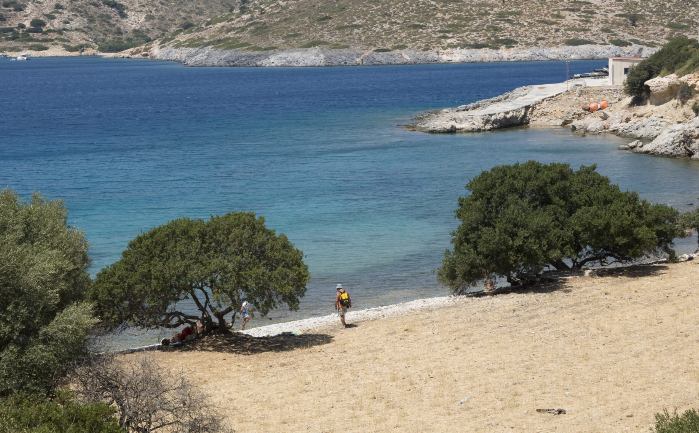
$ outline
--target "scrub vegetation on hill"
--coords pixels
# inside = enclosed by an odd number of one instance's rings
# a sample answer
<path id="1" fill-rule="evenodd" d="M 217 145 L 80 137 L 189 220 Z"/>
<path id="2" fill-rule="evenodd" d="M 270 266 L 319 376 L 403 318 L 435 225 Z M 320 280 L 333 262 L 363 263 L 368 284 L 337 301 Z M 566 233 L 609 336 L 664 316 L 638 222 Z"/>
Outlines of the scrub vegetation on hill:
<path id="1" fill-rule="evenodd" d="M 0 50 L 19 50 L 35 43 L 72 52 L 79 45 L 109 51 L 158 42 L 177 47 L 211 47 L 217 49 L 238 49 L 250 51 L 319 47 L 332 49 L 432 51 L 451 48 L 488 48 L 598 44 L 655 46 L 675 37 L 694 34 L 699 23 L 699 4 L 682 0 L 617 1 L 591 0 L 517 2 L 496 0 L 305 0 L 289 1 L 267 0 L 157 0 L 48 0 L 41 2 L 22 0 L 3 1 L 0 10 Z M 30 26 L 31 19 L 42 19 L 46 25 Z"/>

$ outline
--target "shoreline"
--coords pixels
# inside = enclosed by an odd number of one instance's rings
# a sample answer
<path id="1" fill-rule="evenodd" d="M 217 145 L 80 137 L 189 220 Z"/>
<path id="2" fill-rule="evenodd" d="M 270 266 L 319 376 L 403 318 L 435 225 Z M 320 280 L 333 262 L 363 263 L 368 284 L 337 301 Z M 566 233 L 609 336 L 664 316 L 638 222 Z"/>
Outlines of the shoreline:
<path id="1" fill-rule="evenodd" d="M 311 333 L 256 339 L 241 334 L 196 340 L 186 350 L 158 351 L 151 356 L 162 366 L 184 374 L 207 393 L 240 432 L 316 430 L 308 420 L 328 431 L 412 431 L 430 413 L 430 428 L 440 431 L 567 431 L 586 432 L 644 430 L 653 425 L 653 414 L 676 407 L 679 411 L 696 406 L 699 387 L 699 369 L 690 361 L 696 359 L 694 344 L 699 340 L 696 278 L 699 270 L 695 262 L 608 269 L 592 275 L 574 275 L 556 282 L 498 296 L 468 297 L 438 310 L 417 310 L 411 313 L 361 322 L 355 327 L 317 330 Z M 538 408 L 564 408 L 568 413 L 558 416 L 539 413 Z M 347 414 L 357 422 L 346 423 Z"/>
<path id="2" fill-rule="evenodd" d="M 465 63 L 511 62 L 577 60 L 598 60 L 616 56 L 648 56 L 660 49 L 635 44 L 627 47 L 620 47 L 612 45 L 594 45 L 543 47 L 488 49 L 465 49 L 457 48 L 444 50 L 419 52 L 410 50 L 401 50 L 382 52 L 363 50 L 312 48 L 257 52 L 235 50 L 215 50 L 208 47 L 194 48 L 175 48 L 168 46 L 142 46 L 105 56 L 111 58 L 134 58 L 173 61 L 194 67 L 315 67 L 403 65 Z"/>

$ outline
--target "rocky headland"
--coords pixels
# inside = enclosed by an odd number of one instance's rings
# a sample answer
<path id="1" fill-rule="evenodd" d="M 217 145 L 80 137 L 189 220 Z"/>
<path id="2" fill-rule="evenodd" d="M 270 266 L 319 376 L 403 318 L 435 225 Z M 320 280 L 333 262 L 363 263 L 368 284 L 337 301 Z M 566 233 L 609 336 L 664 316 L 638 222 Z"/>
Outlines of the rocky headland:
<path id="1" fill-rule="evenodd" d="M 396 50 L 387 52 L 370 50 L 362 51 L 347 49 L 336 49 L 316 48 L 253 52 L 236 49 L 228 50 L 220 50 L 209 47 L 197 48 L 175 48 L 168 46 L 151 46 L 139 47 L 112 55 L 113 57 L 132 58 L 145 58 L 180 62 L 187 66 L 212 67 L 305 67 L 402 65 L 421 64 L 491 62 L 507 62 L 565 60 L 584 60 L 605 59 L 611 56 L 649 56 L 659 49 L 634 44 L 627 47 L 619 47 L 611 45 L 596 45 L 564 46 L 548 48 L 543 47 L 488 49 L 464 49 L 458 48 L 435 51 Z"/>
<path id="2" fill-rule="evenodd" d="M 591 80 L 571 80 L 568 90 L 555 91 L 554 85 L 547 85 L 551 95 L 542 94 L 538 99 L 531 96 L 535 91 L 543 92 L 544 86 L 532 86 L 520 88 L 498 97 L 454 108 L 442 109 L 416 116 L 416 123 L 410 125 L 409 129 L 433 133 L 464 132 L 478 132 L 523 125 L 538 126 L 569 126 L 577 135 L 610 133 L 635 140 L 619 148 L 637 153 L 699 160 L 699 97 L 696 93 L 680 95 L 682 83 L 697 87 L 699 83 L 699 73 L 678 77 L 673 74 L 665 77 L 652 79 L 647 82 L 651 90 L 650 99 L 641 103 L 626 95 L 621 86 L 591 85 Z M 585 107 L 605 100 L 610 105 L 607 109 L 591 112 Z"/>

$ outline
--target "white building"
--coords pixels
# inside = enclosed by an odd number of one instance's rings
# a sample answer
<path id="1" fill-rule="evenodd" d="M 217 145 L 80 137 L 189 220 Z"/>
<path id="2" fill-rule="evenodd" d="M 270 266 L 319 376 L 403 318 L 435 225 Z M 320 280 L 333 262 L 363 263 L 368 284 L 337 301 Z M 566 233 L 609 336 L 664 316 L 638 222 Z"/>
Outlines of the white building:
<path id="1" fill-rule="evenodd" d="M 645 58 L 635 57 L 610 57 L 608 67 L 610 80 L 612 85 L 621 85 L 625 80 L 630 68 L 641 62 Z"/>

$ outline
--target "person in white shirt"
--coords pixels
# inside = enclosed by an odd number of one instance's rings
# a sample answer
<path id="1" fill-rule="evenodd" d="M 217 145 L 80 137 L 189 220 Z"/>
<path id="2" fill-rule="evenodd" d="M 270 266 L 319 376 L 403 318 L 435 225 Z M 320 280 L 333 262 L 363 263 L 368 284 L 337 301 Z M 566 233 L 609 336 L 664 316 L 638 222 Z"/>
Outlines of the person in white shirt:
<path id="1" fill-rule="evenodd" d="M 244 330 L 245 328 L 246 323 L 251 319 L 250 313 L 249 311 L 252 306 L 249 302 L 245 301 L 244 301 L 241 307 L 241 312 L 243 320 L 243 322 L 241 326 L 241 330 Z"/>

